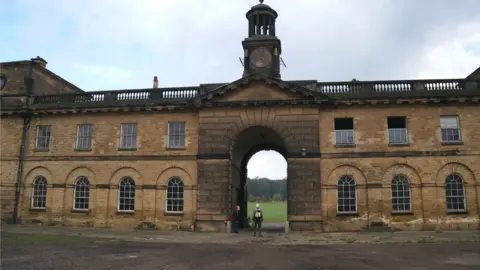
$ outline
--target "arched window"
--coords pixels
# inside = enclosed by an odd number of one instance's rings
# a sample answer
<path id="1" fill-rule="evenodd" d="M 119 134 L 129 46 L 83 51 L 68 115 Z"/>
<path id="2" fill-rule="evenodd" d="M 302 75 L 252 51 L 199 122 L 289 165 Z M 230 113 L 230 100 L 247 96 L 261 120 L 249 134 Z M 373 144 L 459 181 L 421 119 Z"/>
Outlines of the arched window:
<path id="1" fill-rule="evenodd" d="M 167 185 L 166 204 L 166 212 L 183 212 L 184 208 L 184 185 L 182 181 L 179 177 L 174 177 L 169 180 Z"/>
<path id="2" fill-rule="evenodd" d="M 119 185 L 118 202 L 118 211 L 134 211 L 135 209 L 135 183 L 133 179 L 129 177 L 126 177 L 121 180 Z"/>
<path id="3" fill-rule="evenodd" d="M 89 194 L 90 196 L 89 182 L 88 178 L 84 176 L 81 176 L 77 178 L 77 179 L 74 186 L 74 209 L 77 210 L 88 210 L 89 208 Z"/>
<path id="4" fill-rule="evenodd" d="M 356 213 L 357 209 L 356 208 L 356 184 L 354 179 L 350 176 L 342 176 L 338 182 L 337 192 L 337 196 L 338 200 L 337 207 L 338 213 Z"/>
<path id="5" fill-rule="evenodd" d="M 405 175 L 400 174 L 393 177 L 392 183 L 392 212 L 411 212 L 411 201 L 410 188 L 409 184 L 408 179 Z"/>
<path id="6" fill-rule="evenodd" d="M 37 176 L 34 181 L 33 183 L 32 198 L 32 203 L 31 207 L 37 209 L 42 209 L 46 208 L 47 192 L 47 183 L 46 179 L 42 176 Z"/>
<path id="7" fill-rule="evenodd" d="M 464 188 L 463 181 L 460 175 L 454 173 L 447 176 L 446 181 L 446 205 L 447 211 L 465 211 L 466 209 L 465 201 Z"/>

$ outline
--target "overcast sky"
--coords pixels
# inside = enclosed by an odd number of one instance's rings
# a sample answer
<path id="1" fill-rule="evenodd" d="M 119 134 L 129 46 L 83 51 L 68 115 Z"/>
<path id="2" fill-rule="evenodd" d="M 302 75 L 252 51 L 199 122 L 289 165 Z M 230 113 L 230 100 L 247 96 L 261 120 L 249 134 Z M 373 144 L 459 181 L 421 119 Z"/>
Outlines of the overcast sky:
<path id="1" fill-rule="evenodd" d="M 0 61 L 24 60 L 39 55 L 48 61 L 48 68 L 85 90 L 123 89 L 151 87 L 153 76 L 158 76 L 160 87 L 181 86 L 234 81 L 242 75 L 242 67 L 238 59 L 242 54 L 241 42 L 247 34 L 247 21 L 244 13 L 259 1 L 249 0 L 84 0 L 80 1 L 52 0 L 0 0 L 0 25 L 4 26 L 0 40 Z M 276 29 L 277 35 L 282 40 L 283 58 L 287 66 L 282 71 L 282 78 L 288 80 L 309 79 L 323 81 L 370 80 L 465 77 L 480 65 L 480 0 L 305 0 L 301 1 L 281 0 L 264 0 L 279 13 Z M 286 163 L 279 155 L 266 152 L 255 155 L 249 164 L 249 176 L 286 177 Z M 277 164 L 285 164 L 280 170 Z"/>

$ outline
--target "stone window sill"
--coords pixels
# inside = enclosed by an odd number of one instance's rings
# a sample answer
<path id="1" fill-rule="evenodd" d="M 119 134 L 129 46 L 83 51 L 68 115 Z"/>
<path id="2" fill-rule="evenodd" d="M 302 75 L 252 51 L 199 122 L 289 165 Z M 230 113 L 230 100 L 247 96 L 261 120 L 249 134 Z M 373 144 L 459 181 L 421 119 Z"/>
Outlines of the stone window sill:
<path id="1" fill-rule="evenodd" d="M 89 209 L 84 209 L 86 210 L 80 209 L 73 209 L 72 208 L 71 213 L 79 213 L 88 214 L 92 211 Z"/>
<path id="2" fill-rule="evenodd" d="M 138 149 L 136 148 L 118 148 L 118 151 L 135 151 Z"/>
<path id="3" fill-rule="evenodd" d="M 389 143 L 388 146 L 391 147 L 407 147 L 411 145 L 408 143 Z"/>
<path id="4" fill-rule="evenodd" d="M 49 152 L 50 150 L 51 149 L 40 148 L 36 148 L 35 147 L 34 152 Z"/>
<path id="5" fill-rule="evenodd" d="M 186 150 L 186 147 L 166 147 L 165 150 L 170 151 L 182 151 Z"/>
<path id="6" fill-rule="evenodd" d="M 446 146 L 451 145 L 463 145 L 463 142 L 461 141 L 452 141 L 448 142 L 442 141 L 442 145 Z"/>
<path id="7" fill-rule="evenodd" d="M 407 211 L 403 212 L 391 212 L 391 215 L 394 216 L 409 215 L 414 215 L 414 213 L 410 211 Z"/>
<path id="8" fill-rule="evenodd" d="M 457 211 L 447 211 L 447 215 L 465 215 L 469 213 L 467 210 L 461 210 Z"/>
<path id="9" fill-rule="evenodd" d="M 182 212 L 164 212 L 164 216 L 184 216 L 184 213 Z"/>
<path id="10" fill-rule="evenodd" d="M 335 147 L 338 148 L 355 148 L 356 146 L 356 144 L 335 144 Z"/>
<path id="11" fill-rule="evenodd" d="M 357 217 L 359 216 L 358 213 L 337 213 L 337 215 L 336 213 L 337 217 Z"/>
<path id="12" fill-rule="evenodd" d="M 130 216 L 134 216 L 135 214 L 135 212 L 133 211 L 125 211 L 117 210 L 116 215 Z"/>
<path id="13" fill-rule="evenodd" d="M 75 148 L 74 151 L 77 152 L 89 152 L 93 150 L 90 148 L 84 148 L 78 149 L 80 148 Z"/>
<path id="14" fill-rule="evenodd" d="M 46 208 L 30 208 L 29 211 L 34 212 L 46 212 Z"/>

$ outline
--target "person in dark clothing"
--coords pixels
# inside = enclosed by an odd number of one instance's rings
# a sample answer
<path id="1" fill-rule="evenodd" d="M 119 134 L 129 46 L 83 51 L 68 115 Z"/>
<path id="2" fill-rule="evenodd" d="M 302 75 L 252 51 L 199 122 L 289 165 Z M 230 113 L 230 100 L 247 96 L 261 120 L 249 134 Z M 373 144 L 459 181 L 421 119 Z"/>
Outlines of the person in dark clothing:
<path id="1" fill-rule="evenodd" d="M 240 207 L 241 206 L 237 205 L 235 210 L 234 211 L 232 216 L 233 226 L 233 231 L 234 233 L 238 233 L 239 223 L 240 217 L 241 219 Z"/>
<path id="2" fill-rule="evenodd" d="M 257 236 L 256 235 L 257 230 L 258 232 L 259 237 L 261 237 L 261 230 L 263 219 L 263 212 L 260 207 L 258 203 L 257 203 L 255 208 L 253 212 L 253 223 L 254 221 L 253 230 L 253 236 Z"/>

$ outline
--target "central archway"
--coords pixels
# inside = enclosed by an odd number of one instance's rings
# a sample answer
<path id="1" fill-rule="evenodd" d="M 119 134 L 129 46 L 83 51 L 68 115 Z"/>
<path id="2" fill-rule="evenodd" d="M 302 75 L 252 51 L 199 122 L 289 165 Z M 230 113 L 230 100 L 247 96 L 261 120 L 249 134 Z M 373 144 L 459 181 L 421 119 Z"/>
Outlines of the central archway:
<path id="1" fill-rule="evenodd" d="M 237 136 L 231 147 L 231 162 L 232 168 L 231 172 L 232 182 L 232 187 L 231 206 L 233 210 L 236 205 L 240 205 L 242 219 L 239 225 L 243 228 L 247 227 L 248 206 L 248 200 L 247 173 L 248 175 L 247 166 L 248 162 L 254 154 L 264 150 L 274 150 L 283 156 L 286 161 L 287 159 L 287 148 L 284 141 L 277 132 L 270 128 L 261 126 L 254 126 L 241 131 Z"/>

